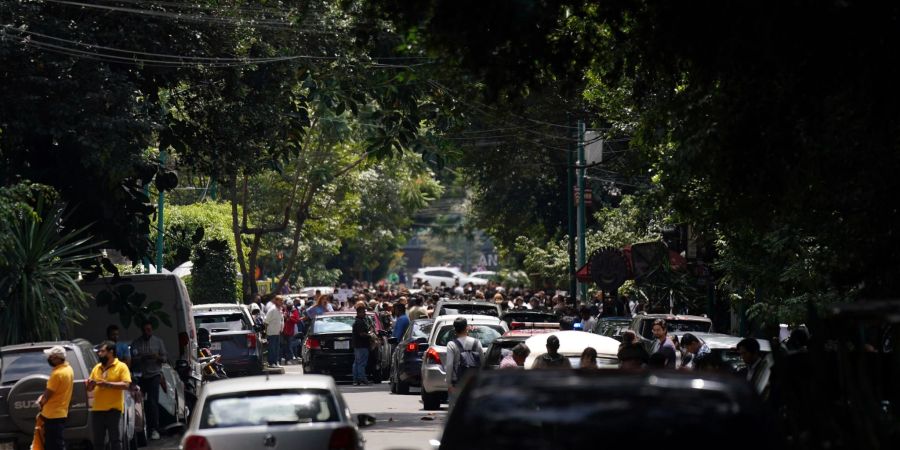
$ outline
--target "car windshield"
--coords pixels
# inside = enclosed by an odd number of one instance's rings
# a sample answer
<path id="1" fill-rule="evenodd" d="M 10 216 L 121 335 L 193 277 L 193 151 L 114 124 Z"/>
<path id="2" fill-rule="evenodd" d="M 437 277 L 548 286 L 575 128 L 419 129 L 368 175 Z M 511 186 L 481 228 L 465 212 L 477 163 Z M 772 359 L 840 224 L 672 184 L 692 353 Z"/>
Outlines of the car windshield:
<path id="1" fill-rule="evenodd" d="M 411 339 L 427 338 L 431 331 L 433 327 L 433 322 L 418 322 L 413 324 L 412 330 Z"/>
<path id="2" fill-rule="evenodd" d="M 468 335 L 480 341 L 483 348 L 487 348 L 490 344 L 504 333 L 503 328 L 499 325 L 469 325 Z M 445 346 L 456 337 L 455 331 L 452 325 L 447 325 L 439 330 L 435 344 L 439 346 Z"/>
<path id="3" fill-rule="evenodd" d="M 449 304 L 442 307 L 439 315 L 487 315 L 497 317 L 499 317 L 498 309 L 494 306 L 488 305 L 454 304 Z"/>
<path id="4" fill-rule="evenodd" d="M 198 328 L 204 328 L 213 331 L 237 331 L 250 329 L 250 325 L 247 321 L 243 313 L 239 312 L 223 312 L 218 314 L 205 314 L 195 316 L 195 323 Z"/>
<path id="5" fill-rule="evenodd" d="M 11 352 L 2 354 L 2 367 L 0 367 L 0 384 L 5 385 L 10 385 L 27 376 L 32 375 L 44 375 L 49 376 L 52 368 L 48 364 L 46 355 L 41 351 L 29 351 L 25 352 Z M 78 364 L 72 364 L 75 377 L 84 377 Z M 75 361 L 75 353 L 71 350 L 67 350 L 67 361 Z"/>
<path id="6" fill-rule="evenodd" d="M 200 421 L 200 429 L 222 428 L 266 425 L 315 423 L 324 422 L 334 422 L 339 420 L 333 395 L 327 390 L 292 389 L 288 390 L 274 390 L 243 392 L 215 396 L 208 400 L 204 406 Z"/>
<path id="7" fill-rule="evenodd" d="M 674 321 L 666 321 L 669 333 L 698 332 L 710 332 L 712 324 L 710 322 L 700 321 Z"/>
<path id="8" fill-rule="evenodd" d="M 355 316 L 345 315 L 347 316 L 318 316 L 314 322 L 313 333 L 319 334 L 328 333 L 351 333 L 353 324 L 357 320 Z M 367 321 L 370 327 L 373 326 L 373 321 L 367 316 Z"/>

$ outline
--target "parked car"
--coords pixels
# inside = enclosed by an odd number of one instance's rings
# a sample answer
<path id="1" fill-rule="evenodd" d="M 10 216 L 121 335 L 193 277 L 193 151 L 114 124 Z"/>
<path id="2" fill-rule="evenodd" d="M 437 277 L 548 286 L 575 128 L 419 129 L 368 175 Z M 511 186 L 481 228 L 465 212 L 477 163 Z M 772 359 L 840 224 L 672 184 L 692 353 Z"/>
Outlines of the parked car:
<path id="1" fill-rule="evenodd" d="M 435 319 L 427 342 L 428 346 L 422 366 L 422 384 L 421 397 L 425 411 L 439 409 L 441 404 L 447 402 L 446 370 L 443 365 L 443 361 L 446 357 L 446 344 L 456 337 L 453 325 L 454 320 L 459 317 L 465 317 L 468 322 L 470 336 L 479 340 L 486 350 L 492 342 L 508 331 L 508 326 L 497 317 L 480 315 L 445 315 Z"/>
<path id="2" fill-rule="evenodd" d="M 602 317 L 597 320 L 593 330 L 585 330 L 596 334 L 613 338 L 620 342 L 621 342 L 623 333 L 631 328 L 632 319 L 627 317 Z"/>
<path id="3" fill-rule="evenodd" d="M 471 277 L 458 268 L 452 267 L 424 267 L 419 269 L 416 273 L 412 275 L 412 280 L 420 279 L 424 282 L 428 282 L 433 287 L 438 287 L 443 283 L 448 287 L 454 286 L 455 281 L 459 281 L 460 285 L 464 285 L 470 282 L 474 285 L 479 286 L 488 284 L 488 280 L 483 278 Z"/>
<path id="4" fill-rule="evenodd" d="M 557 329 L 559 326 L 559 317 L 552 313 L 539 311 L 519 310 L 505 312 L 501 315 L 501 319 L 512 329 L 532 327 L 536 324 L 556 324 Z"/>
<path id="5" fill-rule="evenodd" d="M 210 450 L 288 448 L 300 444 L 305 449 L 340 449 L 363 450 L 363 438 L 358 428 L 374 424 L 374 416 L 360 415 L 355 422 L 346 403 L 332 377 L 311 375 L 281 375 L 276 377 L 260 376 L 226 380 L 206 385 L 197 403 L 198 414 L 194 414 L 180 445 L 182 450 Z"/>
<path id="6" fill-rule="evenodd" d="M 600 448 L 601 444 L 631 448 L 653 448 L 661 445 L 668 450 L 717 448 L 721 446 L 739 450 L 777 449 L 778 434 L 772 420 L 773 415 L 766 411 L 744 381 L 734 377 L 692 372 L 662 371 L 635 373 L 616 370 L 587 372 L 563 370 L 540 371 L 485 371 L 478 373 L 463 386 L 455 406 L 448 416 L 439 444 L 440 450 L 527 450 Z"/>
<path id="7" fill-rule="evenodd" d="M 568 359 L 572 368 L 580 368 L 580 357 L 585 348 L 592 347 L 597 351 L 597 364 L 598 368 L 613 369 L 619 368 L 619 362 L 617 357 L 619 342 L 611 338 L 581 331 L 568 330 L 532 336 L 525 341 L 531 352 L 524 365 L 525 369 L 532 369 L 538 356 L 547 352 L 546 341 L 550 335 L 556 336 L 560 343 L 559 353 Z"/>
<path id="8" fill-rule="evenodd" d="M 106 326 L 114 324 L 120 327 L 120 340 L 130 342 L 141 335 L 140 324 L 135 316 L 121 313 L 134 309 L 135 305 L 154 306 L 159 323 L 153 334 L 163 340 L 169 356 L 168 365 L 174 368 L 182 382 L 177 384 L 175 388 L 184 390 L 176 395 L 187 400 L 183 411 L 172 411 L 179 421 L 186 422 L 187 412 L 191 410 L 202 382 L 201 369 L 198 358 L 197 334 L 192 312 L 193 307 L 186 288 L 180 277 L 170 274 L 143 274 L 118 277 L 102 277 L 93 281 L 80 283 L 82 290 L 92 296 L 84 313 L 87 319 L 80 324 L 68 322 L 68 335 L 85 339 L 96 344 L 106 339 Z M 163 421 L 161 415 L 161 425 L 172 425 Z M 126 302 L 131 305 L 128 309 L 123 306 Z"/>
<path id="9" fill-rule="evenodd" d="M 201 347 L 208 348 L 213 354 L 221 355 L 221 362 L 229 376 L 259 374 L 263 372 L 261 340 L 259 333 L 255 330 L 253 320 L 244 306 L 232 303 L 194 305 L 193 313 L 196 329 L 205 329 L 209 331 L 210 343 L 198 342 Z"/>
<path id="10" fill-rule="evenodd" d="M 390 383 L 391 392 L 404 395 L 409 393 L 410 386 L 421 387 L 421 367 L 424 354 L 428 347 L 427 340 L 433 325 L 433 319 L 420 319 L 411 322 L 405 333 L 394 349 L 392 356 Z"/>
<path id="11" fill-rule="evenodd" d="M 491 281 L 499 282 L 500 278 L 497 272 L 491 271 L 477 271 L 469 274 L 468 276 L 469 280 L 476 279 L 484 280 L 484 285 Z M 473 284 L 477 284 L 473 282 Z"/>
<path id="12" fill-rule="evenodd" d="M 686 332 L 712 332 L 712 322 L 709 318 L 701 316 L 685 315 L 657 314 L 644 314 L 635 315 L 632 319 L 630 328 L 644 343 L 649 348 L 652 344 L 654 338 L 652 332 L 653 323 L 659 319 L 665 320 L 669 334 L 682 334 Z"/>
<path id="13" fill-rule="evenodd" d="M 723 368 L 731 372 L 736 373 L 744 369 L 746 365 L 741 358 L 736 346 L 744 338 L 718 333 L 707 333 L 693 332 L 692 334 L 696 337 L 710 349 L 711 356 L 717 360 Z M 764 357 L 771 353 L 771 346 L 770 342 L 764 339 L 756 339 L 760 346 L 760 353 Z M 685 333 L 681 333 L 677 335 L 679 338 Z"/>
<path id="14" fill-rule="evenodd" d="M 302 357 L 304 372 L 312 374 L 329 374 L 336 378 L 347 379 L 352 378 L 352 367 L 354 359 L 352 344 L 352 327 L 357 315 L 351 312 L 335 312 L 317 315 L 304 340 L 302 351 Z M 390 378 L 391 345 L 396 343 L 396 339 L 390 336 L 374 313 L 369 312 L 366 317 L 379 339 L 377 351 L 371 352 L 368 361 L 367 373 L 370 379 L 377 383 Z"/>
<path id="15" fill-rule="evenodd" d="M 507 332 L 499 338 L 493 341 L 485 351 L 485 356 L 482 360 L 482 364 L 481 368 L 487 370 L 493 370 L 498 369 L 503 358 L 509 354 L 516 345 L 523 343 L 529 338 L 536 335 L 550 333 L 558 330 L 558 324 L 556 329 L 550 328 L 530 328 L 514 329 Z"/>
<path id="16" fill-rule="evenodd" d="M 37 398 L 44 392 L 51 370 L 43 350 L 59 345 L 66 349 L 66 359 L 74 371 L 74 384 L 69 413 L 64 434 L 65 440 L 70 447 L 90 446 L 93 434 L 89 411 L 94 392 L 87 392 L 85 382 L 98 361 L 92 345 L 87 340 L 78 339 L 71 341 L 45 342 L 11 345 L 0 348 L 0 450 L 29 449 L 34 434 L 35 418 L 39 411 Z M 120 420 L 120 431 L 125 449 L 132 450 L 148 442 L 140 390 L 125 390 L 125 409 Z"/>
<path id="17" fill-rule="evenodd" d="M 445 299 L 440 301 L 435 305 L 433 318 L 445 315 L 487 315 L 499 318 L 502 312 L 500 305 L 490 302 L 482 301 L 460 300 L 449 300 Z"/>

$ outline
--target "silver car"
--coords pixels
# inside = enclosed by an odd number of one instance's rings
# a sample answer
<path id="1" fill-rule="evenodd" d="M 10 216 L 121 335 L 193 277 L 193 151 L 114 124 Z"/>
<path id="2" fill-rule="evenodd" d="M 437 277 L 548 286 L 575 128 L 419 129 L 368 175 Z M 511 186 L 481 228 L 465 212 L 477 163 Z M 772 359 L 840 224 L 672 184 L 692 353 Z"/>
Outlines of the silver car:
<path id="1" fill-rule="evenodd" d="M 374 417 L 360 414 L 357 424 L 353 420 L 348 407 L 331 377 L 312 375 L 279 375 L 275 376 L 259 376 L 222 380 L 205 385 L 188 428 L 181 442 L 180 449 L 187 450 L 215 449 L 220 450 L 266 449 L 295 447 L 301 443 L 304 449 L 363 449 L 363 440 L 358 428 L 374 424 Z"/>
<path id="2" fill-rule="evenodd" d="M 453 327 L 454 320 L 459 317 L 465 317 L 468 323 L 470 336 L 479 340 L 485 352 L 492 342 L 504 334 L 508 329 L 508 325 L 497 317 L 477 315 L 445 315 L 435 319 L 428 341 L 428 348 L 423 356 L 421 371 L 422 386 L 421 395 L 424 410 L 438 410 L 442 403 L 446 403 L 448 387 L 446 381 L 446 371 L 442 361 L 446 358 L 446 344 L 456 336 Z"/>

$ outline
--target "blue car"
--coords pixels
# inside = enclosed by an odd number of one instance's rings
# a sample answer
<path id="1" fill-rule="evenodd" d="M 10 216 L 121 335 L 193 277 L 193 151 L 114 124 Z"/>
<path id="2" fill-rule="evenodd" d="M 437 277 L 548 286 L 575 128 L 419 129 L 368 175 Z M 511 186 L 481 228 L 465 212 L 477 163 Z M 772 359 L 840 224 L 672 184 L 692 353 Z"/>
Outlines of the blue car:
<path id="1" fill-rule="evenodd" d="M 420 319 L 412 322 L 393 352 L 392 359 L 390 381 L 391 393 L 408 395 L 410 386 L 421 387 L 421 368 L 424 352 L 428 349 L 427 339 L 433 325 L 433 319 Z"/>

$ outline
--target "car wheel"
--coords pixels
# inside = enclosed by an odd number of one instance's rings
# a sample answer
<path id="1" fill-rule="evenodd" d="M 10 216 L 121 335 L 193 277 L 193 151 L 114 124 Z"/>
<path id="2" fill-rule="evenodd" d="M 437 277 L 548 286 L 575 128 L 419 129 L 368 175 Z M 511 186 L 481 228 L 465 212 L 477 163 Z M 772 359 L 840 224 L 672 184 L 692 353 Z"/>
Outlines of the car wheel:
<path id="1" fill-rule="evenodd" d="M 423 390 L 421 396 L 424 410 L 432 411 L 433 410 L 440 410 L 441 400 L 439 394 L 428 393 Z"/>
<path id="2" fill-rule="evenodd" d="M 397 393 L 397 385 L 393 374 L 393 372 L 389 378 L 390 391 L 393 395 Z"/>
<path id="3" fill-rule="evenodd" d="M 400 395 L 408 395 L 410 390 L 410 386 L 408 383 L 398 380 L 396 384 L 396 393 Z"/>

